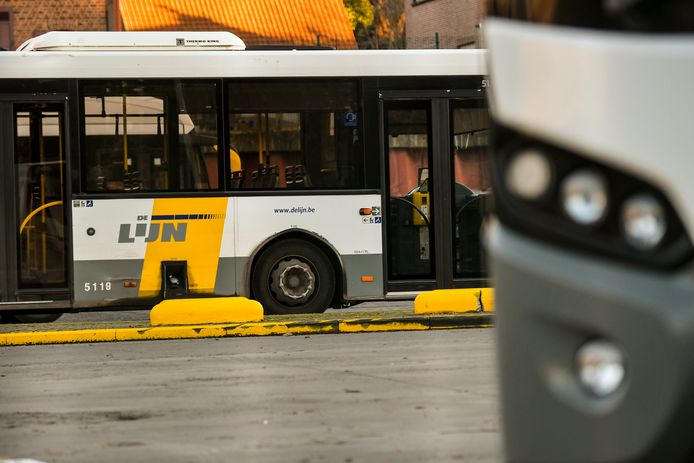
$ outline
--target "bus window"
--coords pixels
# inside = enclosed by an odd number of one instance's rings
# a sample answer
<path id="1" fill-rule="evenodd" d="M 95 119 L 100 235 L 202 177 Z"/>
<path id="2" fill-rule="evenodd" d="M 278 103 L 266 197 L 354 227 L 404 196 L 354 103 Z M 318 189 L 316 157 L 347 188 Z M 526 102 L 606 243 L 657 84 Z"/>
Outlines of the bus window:
<path id="1" fill-rule="evenodd" d="M 140 81 L 101 82 L 83 85 L 83 144 L 84 188 L 87 192 L 184 191 L 213 190 L 218 188 L 218 154 L 216 85 L 212 83 L 151 83 Z"/>
<path id="2" fill-rule="evenodd" d="M 388 233 L 389 258 L 388 265 L 389 279 L 396 280 L 434 278 L 434 260 L 432 216 L 430 207 L 432 198 L 431 194 L 434 178 L 429 176 L 431 153 L 431 118 L 428 102 L 418 101 L 395 101 L 386 103 L 385 118 L 389 181 L 389 210 Z"/>
<path id="3" fill-rule="evenodd" d="M 235 81 L 230 84 L 230 146 L 239 156 L 241 168 L 231 173 L 233 188 L 249 189 L 302 188 L 332 189 L 339 188 L 361 188 L 363 183 L 363 164 L 361 142 L 360 114 L 356 82 L 349 80 L 294 80 L 290 81 Z"/>
<path id="4" fill-rule="evenodd" d="M 454 179 L 453 190 L 453 233 L 455 245 L 454 276 L 465 278 L 485 277 L 486 267 L 480 235 L 482 221 L 486 213 L 491 189 L 491 177 L 487 152 L 489 119 L 486 101 L 474 99 L 475 100 L 455 100 L 451 102 L 451 145 Z"/>
<path id="5" fill-rule="evenodd" d="M 230 117 L 231 131 L 231 148 L 238 155 L 238 162 L 231 162 L 232 178 L 238 177 L 240 181 L 233 186 L 237 188 L 277 188 L 280 184 L 280 171 L 279 166 L 292 166 L 301 164 L 301 113 L 232 113 Z M 286 176 L 282 176 L 282 183 L 286 185 Z M 276 169 L 268 168 L 274 165 Z M 249 178 L 245 178 L 248 171 Z"/>
<path id="6" fill-rule="evenodd" d="M 63 136 L 64 114 L 61 104 L 37 104 L 15 105 L 15 136 L 14 141 L 16 182 L 15 186 L 17 221 L 18 285 L 20 289 L 37 288 L 60 288 L 66 285 L 66 261 L 63 206 L 64 168 Z"/>

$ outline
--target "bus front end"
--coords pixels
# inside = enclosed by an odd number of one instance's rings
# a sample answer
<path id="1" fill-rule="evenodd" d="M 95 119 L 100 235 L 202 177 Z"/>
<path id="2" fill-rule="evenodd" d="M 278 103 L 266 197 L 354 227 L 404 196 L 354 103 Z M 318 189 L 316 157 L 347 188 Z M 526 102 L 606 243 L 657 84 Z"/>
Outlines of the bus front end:
<path id="1" fill-rule="evenodd" d="M 692 461 L 694 457 L 694 361 L 694 269 L 692 241 L 694 230 L 694 141 L 694 34 L 694 4 L 684 1 L 492 1 L 485 32 L 489 55 L 493 123 L 495 216 L 488 235 L 498 314 L 498 345 L 506 458 L 513 462 L 561 462 Z"/>

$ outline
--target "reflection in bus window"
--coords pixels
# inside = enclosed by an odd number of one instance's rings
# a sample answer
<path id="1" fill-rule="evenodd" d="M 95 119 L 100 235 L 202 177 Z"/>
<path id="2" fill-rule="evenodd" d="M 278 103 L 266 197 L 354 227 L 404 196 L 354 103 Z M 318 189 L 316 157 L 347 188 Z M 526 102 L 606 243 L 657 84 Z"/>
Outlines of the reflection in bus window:
<path id="1" fill-rule="evenodd" d="M 414 188 L 419 187 L 428 180 L 428 170 L 429 158 L 429 116 L 426 109 L 393 109 L 388 111 L 389 135 L 388 141 L 389 155 L 390 189 L 390 196 L 404 197 L 412 194 Z M 426 177 L 422 175 L 427 172 Z"/>
<path id="2" fill-rule="evenodd" d="M 216 86 L 210 83 L 184 83 L 178 82 L 152 84 L 139 81 L 120 81 L 83 85 L 84 100 L 83 151 L 87 192 L 113 191 L 133 192 L 140 191 L 192 191 L 218 189 L 218 176 Z"/>
<path id="3" fill-rule="evenodd" d="M 430 224 L 434 218 L 431 213 L 431 187 L 429 175 L 431 148 L 430 140 L 431 134 L 430 115 L 427 102 L 388 102 L 385 111 L 385 120 L 387 139 L 389 194 L 389 212 L 388 221 L 389 253 L 388 270 L 390 279 L 397 280 L 434 278 L 433 228 Z"/>
<path id="4" fill-rule="evenodd" d="M 327 81 L 323 80 L 293 81 L 237 81 L 230 84 L 230 146 L 239 156 L 240 166 L 231 173 L 231 187 L 235 189 L 312 188 L 326 189 L 362 187 L 363 164 L 361 146 L 361 131 L 356 82 L 348 80 Z"/>
<path id="5" fill-rule="evenodd" d="M 456 277 L 483 277 L 486 273 L 486 267 L 481 240 L 481 232 L 482 222 L 488 207 L 491 179 L 487 152 L 489 119 L 486 103 L 481 100 L 459 100 L 451 103 L 451 151 L 454 175 L 453 208 L 453 233 L 455 245 L 455 262 L 454 273 Z"/>

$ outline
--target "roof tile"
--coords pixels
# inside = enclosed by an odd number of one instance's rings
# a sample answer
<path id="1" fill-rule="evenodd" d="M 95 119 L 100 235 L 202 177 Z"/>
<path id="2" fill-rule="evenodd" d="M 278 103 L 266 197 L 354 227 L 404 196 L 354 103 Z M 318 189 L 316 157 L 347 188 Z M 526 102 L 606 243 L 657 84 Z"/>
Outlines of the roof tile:
<path id="1" fill-rule="evenodd" d="M 177 30 L 230 31 L 242 38 L 247 45 L 326 45 L 341 49 L 353 49 L 357 47 L 351 27 L 341 0 L 139 0 L 120 0 L 119 4 L 124 30 L 130 31 Z"/>

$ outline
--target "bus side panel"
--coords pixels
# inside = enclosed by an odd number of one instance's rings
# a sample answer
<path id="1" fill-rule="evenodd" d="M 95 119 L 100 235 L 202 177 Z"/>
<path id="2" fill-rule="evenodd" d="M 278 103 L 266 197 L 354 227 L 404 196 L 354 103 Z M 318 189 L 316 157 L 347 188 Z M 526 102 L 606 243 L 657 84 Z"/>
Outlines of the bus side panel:
<path id="1" fill-rule="evenodd" d="M 189 294 L 212 295 L 217 291 L 218 281 L 231 282 L 223 287 L 224 293 L 233 294 L 235 283 L 234 266 L 220 265 L 220 250 L 225 237 L 225 229 L 232 236 L 225 238 L 233 242 L 232 210 L 229 198 L 215 198 L 104 199 L 73 201 L 74 271 L 74 298 L 76 307 L 122 305 L 136 299 L 150 300 L 161 295 L 161 261 L 187 261 Z M 224 264 L 232 256 L 223 256 Z"/>
<path id="2" fill-rule="evenodd" d="M 72 200 L 73 272 L 73 294 L 75 307 L 105 306 L 120 300 L 137 299 L 139 286 L 127 287 L 123 284 L 127 280 L 140 282 L 147 245 L 143 238 L 129 240 L 120 236 L 121 224 L 126 228 L 133 228 L 125 235 L 134 235 L 137 228 L 138 218 L 151 217 L 154 199 L 100 199 L 96 200 Z"/>
<path id="3" fill-rule="evenodd" d="M 235 210 L 237 206 L 237 202 L 236 198 L 227 198 L 228 202 L 224 230 L 219 251 L 219 258 L 216 279 L 214 286 L 214 294 L 220 296 L 244 295 L 243 290 L 244 286 L 243 281 L 239 282 L 239 274 L 244 274 L 238 271 L 239 265 L 239 259 L 236 255 L 235 247 L 237 232 L 237 223 Z"/>
<path id="4" fill-rule="evenodd" d="M 278 233 L 293 229 L 303 230 L 316 235 L 331 245 L 338 253 L 343 266 L 345 285 L 344 292 L 348 299 L 365 299 L 383 297 L 384 291 L 382 249 L 382 231 L 381 196 L 374 194 L 354 194 L 352 195 L 248 197 L 237 197 L 237 257 L 246 260 L 242 269 L 247 278 L 248 265 L 247 261 L 261 245 Z M 372 276 L 374 281 L 363 281 L 362 276 Z M 362 215 L 368 212 L 362 209 L 370 209 L 370 214 Z"/>

